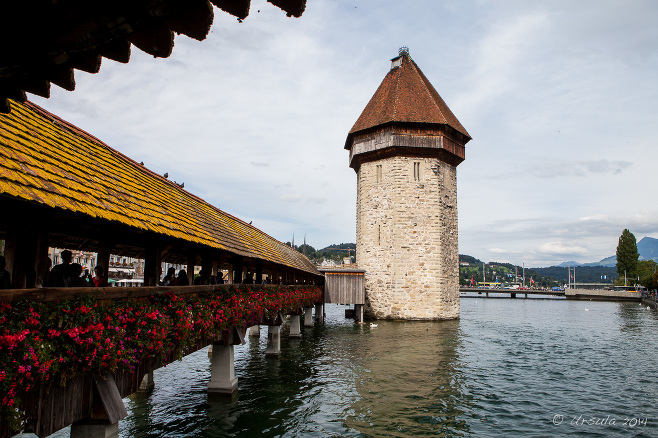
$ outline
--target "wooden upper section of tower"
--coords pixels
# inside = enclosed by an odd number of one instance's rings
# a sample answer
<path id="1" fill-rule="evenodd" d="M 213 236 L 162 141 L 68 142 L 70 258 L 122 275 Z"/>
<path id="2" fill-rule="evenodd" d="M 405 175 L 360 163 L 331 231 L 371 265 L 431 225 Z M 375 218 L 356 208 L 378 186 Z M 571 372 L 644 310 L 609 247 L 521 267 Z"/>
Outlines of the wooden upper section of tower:
<path id="1" fill-rule="evenodd" d="M 358 169 L 360 162 L 370 159 L 378 159 L 383 155 L 430 154 L 434 155 L 439 154 L 442 159 L 455 165 L 465 159 L 464 147 L 471 137 L 417 65 L 411 58 L 407 50 L 402 48 L 398 57 L 392 59 L 392 67 L 348 134 L 345 146 L 350 152 L 350 166 Z M 422 149 L 434 149 L 426 152 Z"/>

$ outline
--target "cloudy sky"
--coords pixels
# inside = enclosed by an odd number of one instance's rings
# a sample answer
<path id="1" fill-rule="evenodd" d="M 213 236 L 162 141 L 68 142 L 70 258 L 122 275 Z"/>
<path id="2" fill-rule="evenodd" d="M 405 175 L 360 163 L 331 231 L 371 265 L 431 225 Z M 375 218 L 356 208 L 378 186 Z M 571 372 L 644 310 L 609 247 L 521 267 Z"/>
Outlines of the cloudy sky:
<path id="1" fill-rule="evenodd" d="M 67 92 L 53 86 L 51 99 L 32 97 L 33 101 L 84 129 L 153 170 L 185 184 L 187 190 L 254 225 L 281 241 L 304 240 L 317 248 L 355 240 L 356 179 L 343 146 L 348 132 L 390 68 L 390 62 L 403 44 L 474 139 L 466 147 L 466 160 L 458 167 L 459 251 L 482 259 L 543 267 L 569 260 L 592 262 L 614 254 L 621 230 L 628 227 L 639 240 L 645 236 L 658 237 L 658 206 L 656 192 L 658 117 L 658 2 L 652 0 L 536 1 L 309 0 L 302 18 L 287 18 L 283 12 L 262 0 L 252 0 L 251 14 L 243 23 L 215 8 L 215 22 L 207 40 L 200 42 L 178 35 L 171 58 L 157 60 L 135 49 L 127 66 L 105 59 L 97 75 L 76 72 L 77 91 Z"/>

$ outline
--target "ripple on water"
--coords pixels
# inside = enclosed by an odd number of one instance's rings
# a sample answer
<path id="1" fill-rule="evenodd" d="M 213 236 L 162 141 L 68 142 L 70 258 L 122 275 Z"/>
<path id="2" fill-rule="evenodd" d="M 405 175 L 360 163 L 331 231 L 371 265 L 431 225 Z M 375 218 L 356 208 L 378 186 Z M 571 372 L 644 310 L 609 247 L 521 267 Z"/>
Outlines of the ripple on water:
<path id="1" fill-rule="evenodd" d="M 232 399 L 208 397 L 205 386 L 210 377 L 207 351 L 203 350 L 155 372 L 156 390 L 148 397 L 137 395 L 125 400 L 130 416 L 119 424 L 121 437 L 286 437 L 307 436 L 402 437 L 426 435 L 479 437 L 484 436 L 658 436 L 655 407 L 658 403 L 658 336 L 658 317 L 639 305 L 549 300 L 467 299 L 461 301 L 461 320 L 438 322 L 402 322 L 380 321 L 375 329 L 343 319 L 344 307 L 327 306 L 327 324 L 305 329 L 302 340 L 282 339 L 282 357 L 278 360 L 265 359 L 266 327 L 259 338 L 248 338 L 246 345 L 236 347 L 236 370 L 239 380 L 239 395 Z M 640 417 L 649 419 L 645 427 L 577 424 L 580 415 L 585 419 Z M 554 424 L 560 414 L 564 422 Z"/>

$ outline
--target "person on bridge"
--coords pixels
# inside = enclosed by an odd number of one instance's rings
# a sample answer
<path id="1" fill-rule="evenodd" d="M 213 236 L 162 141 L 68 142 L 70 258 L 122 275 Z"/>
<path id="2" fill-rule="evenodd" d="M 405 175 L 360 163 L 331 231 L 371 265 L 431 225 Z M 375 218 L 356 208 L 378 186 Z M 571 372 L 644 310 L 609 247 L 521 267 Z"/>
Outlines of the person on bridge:
<path id="1" fill-rule="evenodd" d="M 206 275 L 206 271 L 203 269 L 201 269 L 198 276 L 194 279 L 194 285 L 207 285 L 209 284 L 209 280 Z"/>
<path id="2" fill-rule="evenodd" d="M 176 271 L 174 267 L 169 267 L 167 273 L 163 279 L 161 283 L 164 286 L 172 286 L 175 284 L 176 278 Z"/>
<path id="3" fill-rule="evenodd" d="M 69 271 L 70 275 L 67 282 L 65 283 L 65 287 L 87 287 L 91 286 L 90 282 L 86 278 L 81 276 L 83 269 L 81 265 L 77 263 L 74 263 L 70 265 Z"/>
<path id="4" fill-rule="evenodd" d="M 91 281 L 94 287 L 107 287 L 108 283 L 107 279 L 103 276 L 104 271 L 103 267 L 97 265 L 94 269 L 94 277 L 92 277 Z"/>
<path id="5" fill-rule="evenodd" d="M 174 285 L 177 286 L 189 286 L 189 279 L 188 279 L 186 271 L 183 269 L 181 269 L 178 274 L 178 275 L 175 280 Z"/>
<path id="6" fill-rule="evenodd" d="M 48 285 L 55 287 L 68 287 L 72 276 L 71 264 L 72 258 L 72 252 L 69 250 L 63 250 L 61 254 L 62 263 L 57 265 L 53 267 L 50 273 Z"/>

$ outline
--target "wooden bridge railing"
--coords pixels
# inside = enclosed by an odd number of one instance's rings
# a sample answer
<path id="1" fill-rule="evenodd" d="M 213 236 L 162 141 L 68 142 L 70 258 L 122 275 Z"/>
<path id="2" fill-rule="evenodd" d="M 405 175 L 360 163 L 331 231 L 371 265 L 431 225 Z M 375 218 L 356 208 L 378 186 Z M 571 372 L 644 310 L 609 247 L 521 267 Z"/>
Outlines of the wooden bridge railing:
<path id="1" fill-rule="evenodd" d="M 293 312 L 322 301 L 323 289 L 317 286 L 210 285 L 204 286 L 121 288 L 54 288 L 0 291 L 0 430 L 0 438 L 9 437 L 11 433 L 23 430 L 33 431 L 42 438 L 81 419 L 108 418 L 107 406 L 99 408 L 105 383 L 110 378 L 117 397 L 124 397 L 137 390 L 145 373 L 176 360 L 213 342 L 231 343 L 237 329 L 243 333 L 248 326 L 274 320 L 280 311 Z"/>

